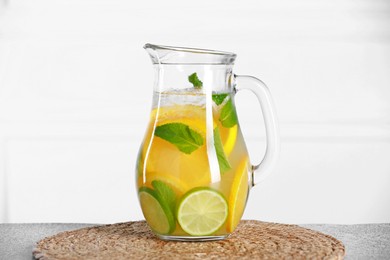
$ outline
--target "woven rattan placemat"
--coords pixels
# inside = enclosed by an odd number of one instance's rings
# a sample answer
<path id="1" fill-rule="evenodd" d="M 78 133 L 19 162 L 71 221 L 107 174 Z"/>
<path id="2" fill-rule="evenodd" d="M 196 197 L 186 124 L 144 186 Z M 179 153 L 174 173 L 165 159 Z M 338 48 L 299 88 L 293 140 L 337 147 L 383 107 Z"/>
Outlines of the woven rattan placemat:
<path id="1" fill-rule="evenodd" d="M 243 220 L 237 229 L 228 239 L 210 242 L 168 242 L 160 240 L 153 235 L 144 221 L 139 221 L 122 223 L 85 228 L 61 233 L 44 239 L 38 242 L 33 252 L 34 257 L 41 260 L 52 259 L 65 259 L 69 260 L 78 259 L 246 259 L 342 259 L 345 254 L 344 244 L 329 235 L 294 225 L 271 223 L 252 220 Z"/>

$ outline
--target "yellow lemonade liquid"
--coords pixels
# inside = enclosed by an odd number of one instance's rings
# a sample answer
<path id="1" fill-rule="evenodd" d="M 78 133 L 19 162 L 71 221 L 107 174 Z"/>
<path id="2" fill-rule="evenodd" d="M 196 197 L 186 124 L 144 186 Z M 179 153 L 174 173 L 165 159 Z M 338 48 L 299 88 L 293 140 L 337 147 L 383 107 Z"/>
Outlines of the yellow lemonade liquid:
<path id="1" fill-rule="evenodd" d="M 212 109 L 206 110 L 205 95 L 194 95 L 156 94 L 155 99 L 160 104 L 151 111 L 150 122 L 138 156 L 136 181 L 143 213 L 149 225 L 156 234 L 169 237 L 214 236 L 225 236 L 229 234 L 236 228 L 243 214 L 249 190 L 249 163 L 247 150 L 238 123 L 234 121 L 236 114 L 230 95 L 226 94 L 223 102 L 219 104 L 212 102 Z M 219 202 L 218 209 L 226 207 L 227 216 L 214 214 L 212 205 L 207 208 L 210 212 L 205 218 L 204 223 L 205 227 L 196 228 L 193 232 L 186 232 L 185 213 L 180 213 L 181 205 L 194 191 L 198 191 L 199 197 L 205 200 L 201 205 L 208 204 L 209 189 L 212 198 Z M 213 225 L 218 229 L 210 229 L 211 233 L 207 233 L 207 228 Z M 195 141 L 187 140 L 190 136 L 196 136 Z M 197 208 L 189 203 L 189 207 L 196 212 Z M 193 198 L 192 203 L 196 203 L 197 198 Z M 219 143 L 215 135 L 219 135 Z M 164 101 L 171 99 L 176 102 Z M 224 159 L 218 158 L 221 154 Z M 203 221 L 196 218 L 194 221 Z"/>

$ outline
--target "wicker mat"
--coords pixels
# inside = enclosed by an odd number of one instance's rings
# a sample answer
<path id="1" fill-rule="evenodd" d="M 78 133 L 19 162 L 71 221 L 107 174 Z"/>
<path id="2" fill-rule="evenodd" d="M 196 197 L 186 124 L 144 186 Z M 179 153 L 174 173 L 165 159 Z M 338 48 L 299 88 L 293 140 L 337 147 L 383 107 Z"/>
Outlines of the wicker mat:
<path id="1" fill-rule="evenodd" d="M 333 237 L 295 225 L 290 225 L 264 222 L 252 220 L 243 220 L 237 229 L 228 239 L 210 242 L 168 242 L 160 240 L 153 235 L 144 221 L 129 222 L 85 228 L 77 230 L 64 232 L 44 239 L 38 242 L 33 252 L 34 257 L 41 260 L 52 259 L 169 259 L 301 259 L 342 259 L 345 254 L 344 245 Z"/>

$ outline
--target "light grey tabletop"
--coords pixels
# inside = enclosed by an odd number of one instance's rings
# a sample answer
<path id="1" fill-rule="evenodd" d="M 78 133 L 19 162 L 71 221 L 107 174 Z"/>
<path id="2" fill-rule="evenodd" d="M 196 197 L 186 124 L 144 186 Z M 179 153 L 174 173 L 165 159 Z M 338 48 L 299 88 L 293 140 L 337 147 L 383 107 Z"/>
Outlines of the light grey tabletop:
<path id="1" fill-rule="evenodd" d="M 315 224 L 309 225 L 299 225 L 304 227 L 319 231 L 323 233 L 328 234 L 338 239 L 343 242 L 346 248 L 346 259 L 390 259 L 390 223 L 386 224 L 370 224 L 348 225 L 329 225 Z M 71 230 L 89 226 L 93 224 L 0 224 L 0 259 L 9 259 L 16 260 L 33 259 L 32 254 L 32 250 L 36 242 L 45 237 L 53 235 L 63 231 Z"/>

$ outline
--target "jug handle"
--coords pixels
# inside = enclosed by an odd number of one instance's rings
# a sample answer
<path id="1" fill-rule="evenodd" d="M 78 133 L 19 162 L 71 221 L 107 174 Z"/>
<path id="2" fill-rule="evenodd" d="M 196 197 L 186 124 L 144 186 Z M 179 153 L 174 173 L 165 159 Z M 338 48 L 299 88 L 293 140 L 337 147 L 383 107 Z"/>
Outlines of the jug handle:
<path id="1" fill-rule="evenodd" d="M 275 165 L 280 152 L 280 139 L 279 128 L 276 113 L 275 106 L 269 90 L 265 83 L 256 77 L 244 75 L 234 75 L 234 91 L 237 92 L 244 89 L 250 90 L 251 92 L 255 94 L 260 104 L 265 125 L 266 139 L 266 149 L 265 156 L 259 164 L 251 166 L 252 174 L 251 179 L 252 183 L 252 187 L 267 178 L 272 171 L 272 169 Z"/>

